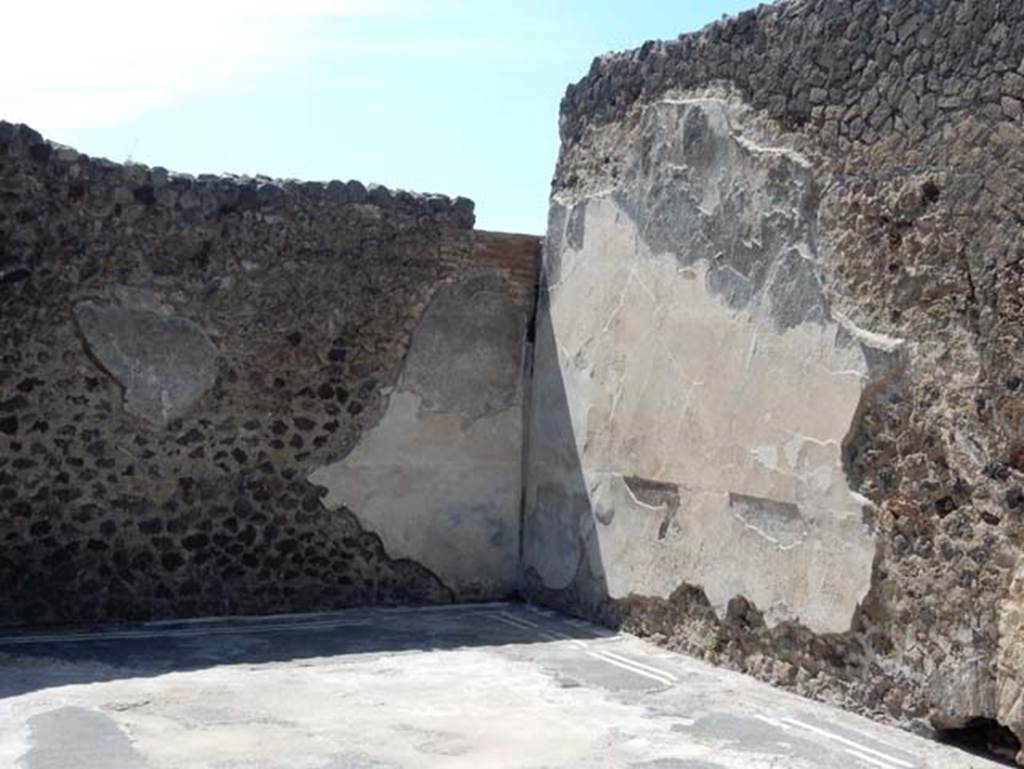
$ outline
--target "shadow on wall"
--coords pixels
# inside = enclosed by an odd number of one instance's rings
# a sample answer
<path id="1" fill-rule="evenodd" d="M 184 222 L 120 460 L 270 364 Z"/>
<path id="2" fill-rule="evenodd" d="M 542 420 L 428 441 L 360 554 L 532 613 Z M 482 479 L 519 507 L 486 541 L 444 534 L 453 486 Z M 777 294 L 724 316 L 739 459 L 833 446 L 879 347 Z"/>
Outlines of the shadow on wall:
<path id="1" fill-rule="evenodd" d="M 608 612 L 608 593 L 604 567 L 595 533 L 590 498 L 581 464 L 580 453 L 554 334 L 547 275 L 545 271 L 540 280 L 535 319 L 536 333 L 532 371 L 532 397 L 527 434 L 526 463 L 528 467 L 523 528 L 524 597 L 537 603 L 614 626 L 619 623 Z M 548 584 L 569 585 L 564 589 L 551 589 Z"/>

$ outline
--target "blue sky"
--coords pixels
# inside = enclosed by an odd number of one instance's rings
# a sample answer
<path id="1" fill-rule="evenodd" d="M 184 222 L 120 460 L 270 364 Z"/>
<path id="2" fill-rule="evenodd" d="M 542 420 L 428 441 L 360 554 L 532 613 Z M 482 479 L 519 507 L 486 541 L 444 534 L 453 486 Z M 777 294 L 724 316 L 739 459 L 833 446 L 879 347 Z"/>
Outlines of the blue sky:
<path id="1" fill-rule="evenodd" d="M 471 197 L 476 201 L 478 228 L 541 233 L 545 225 L 547 197 L 558 145 L 556 112 L 566 85 L 583 77 L 595 55 L 694 30 L 713 20 L 756 5 L 755 0 L 315 0 L 178 0 L 166 3 L 137 0 L 63 0 L 59 2 L 18 2 L 5 11 L 7 34 L 0 52 L 0 118 L 29 124 L 53 140 L 117 161 L 133 160 L 186 172 L 231 172 L 311 179 L 351 178 L 403 188 Z"/>

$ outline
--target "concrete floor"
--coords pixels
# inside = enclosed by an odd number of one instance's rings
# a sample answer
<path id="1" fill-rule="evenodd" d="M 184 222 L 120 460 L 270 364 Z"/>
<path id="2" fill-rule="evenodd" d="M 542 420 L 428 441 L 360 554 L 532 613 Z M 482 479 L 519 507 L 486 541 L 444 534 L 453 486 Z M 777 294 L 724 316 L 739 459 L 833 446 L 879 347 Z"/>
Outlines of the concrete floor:
<path id="1" fill-rule="evenodd" d="M 0 637 L 0 766 L 27 769 L 371 769 L 454 767 L 689 769 L 823 769 L 982 769 L 996 764 L 768 687 L 759 682 L 579 621 L 519 605 L 503 604 L 414 610 L 376 609 L 317 615 L 154 623 L 76 633 Z"/>

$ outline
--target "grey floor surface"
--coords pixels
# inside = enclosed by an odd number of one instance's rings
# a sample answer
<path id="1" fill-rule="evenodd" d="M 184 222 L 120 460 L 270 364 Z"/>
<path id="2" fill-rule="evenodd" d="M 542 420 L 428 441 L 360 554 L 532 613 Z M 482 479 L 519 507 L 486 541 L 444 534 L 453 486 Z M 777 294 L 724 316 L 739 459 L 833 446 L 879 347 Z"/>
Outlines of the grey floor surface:
<path id="1" fill-rule="evenodd" d="M 493 604 L 419 609 L 371 609 L 328 614 L 155 623 L 63 633 L 3 635 L 0 639 L 0 767 L 27 769 L 389 769 L 533 767 L 539 769 L 609 767 L 633 769 L 986 769 L 997 764 L 775 689 L 745 677 L 573 619 L 521 605 Z"/>

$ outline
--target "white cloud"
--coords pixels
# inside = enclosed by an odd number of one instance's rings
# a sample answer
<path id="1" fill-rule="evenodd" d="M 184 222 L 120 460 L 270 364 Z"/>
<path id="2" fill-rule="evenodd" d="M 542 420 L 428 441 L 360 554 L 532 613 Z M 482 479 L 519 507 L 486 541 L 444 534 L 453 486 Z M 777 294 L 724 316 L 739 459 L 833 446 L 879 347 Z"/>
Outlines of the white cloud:
<path id="1" fill-rule="evenodd" d="M 233 81 L 269 70 L 290 57 L 302 56 L 318 20 L 330 18 L 407 18 L 437 12 L 438 3 L 425 0 L 176 0 L 167 3 L 138 0 L 58 1 L 29 0 L 5 9 L 5 36 L 0 51 L 0 70 L 10 74 L 0 82 L 0 117 L 35 124 L 52 131 L 64 127 L 117 123 L 152 107 L 173 103 L 187 94 L 223 88 Z"/>

